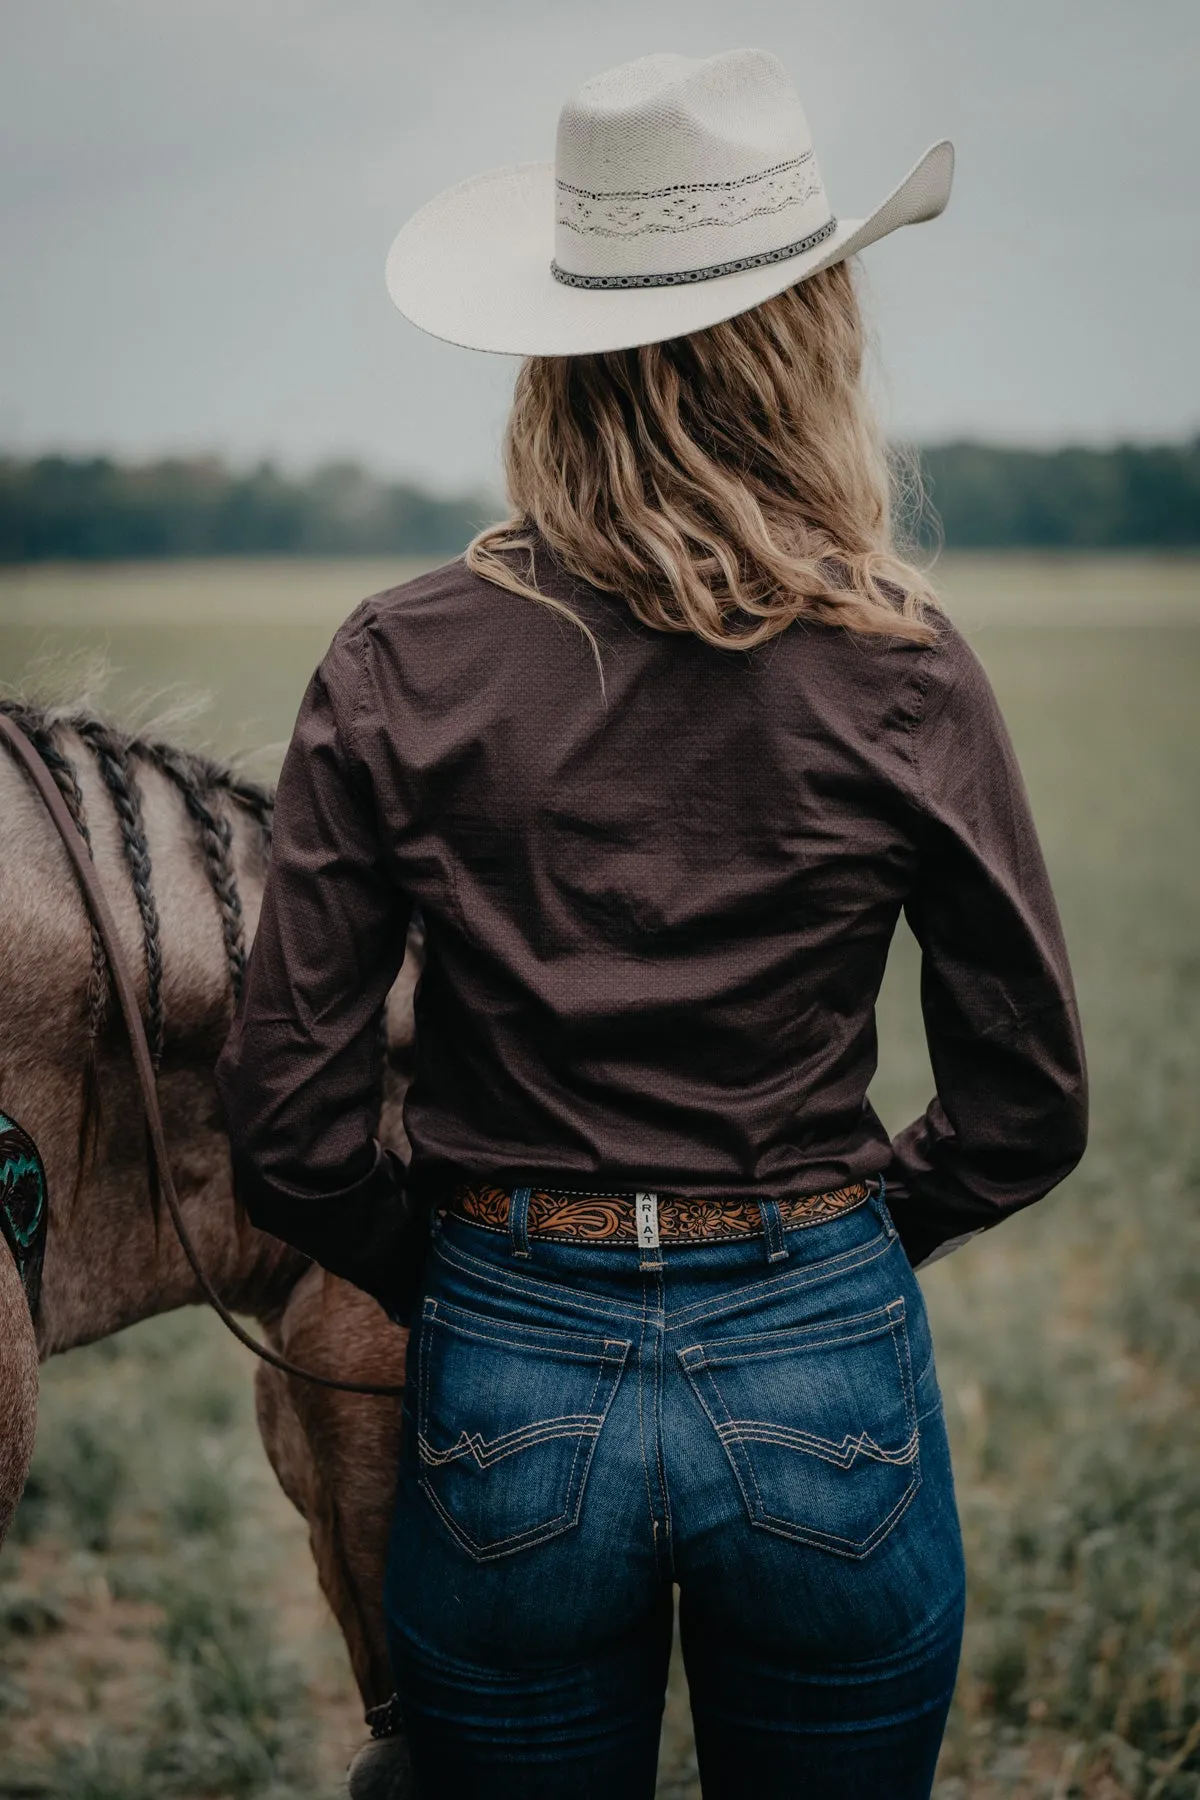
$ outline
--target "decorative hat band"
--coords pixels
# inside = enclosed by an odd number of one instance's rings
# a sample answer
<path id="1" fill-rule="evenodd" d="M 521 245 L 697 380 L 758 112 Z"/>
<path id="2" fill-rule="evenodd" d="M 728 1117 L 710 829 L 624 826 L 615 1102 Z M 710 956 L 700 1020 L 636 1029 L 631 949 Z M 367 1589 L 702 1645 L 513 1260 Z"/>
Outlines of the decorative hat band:
<path id="1" fill-rule="evenodd" d="M 669 286 L 703 280 L 780 261 L 818 246 L 836 230 L 813 149 L 809 146 L 757 170 L 724 180 L 694 180 L 614 191 L 596 190 L 556 178 L 556 254 L 550 267 L 557 280 L 576 288 L 617 288 Z"/>
<path id="2" fill-rule="evenodd" d="M 826 223 L 804 237 L 775 249 L 756 253 L 700 268 L 666 272 L 658 274 L 606 275 L 585 276 L 564 270 L 555 259 L 549 265 L 556 280 L 570 287 L 586 289 L 618 289 L 664 287 L 698 282 L 779 262 L 808 252 L 832 236 L 837 227 L 837 219 L 831 214 Z"/>

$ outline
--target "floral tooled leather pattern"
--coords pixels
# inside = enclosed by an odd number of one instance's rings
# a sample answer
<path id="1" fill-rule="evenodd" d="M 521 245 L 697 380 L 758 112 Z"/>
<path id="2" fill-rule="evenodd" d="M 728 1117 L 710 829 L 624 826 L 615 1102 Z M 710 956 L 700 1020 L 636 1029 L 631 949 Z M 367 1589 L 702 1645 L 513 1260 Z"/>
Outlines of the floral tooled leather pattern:
<path id="1" fill-rule="evenodd" d="M 637 1242 L 633 1194 L 567 1194 L 535 1189 L 531 1192 L 528 1213 L 529 1234 L 566 1241 L 594 1241 Z M 657 1198 L 659 1236 L 663 1240 L 688 1241 L 739 1239 L 762 1233 L 761 1213 L 756 1202 L 697 1199 L 660 1194 Z M 810 1196 L 779 1201 L 783 1229 L 803 1228 L 839 1216 L 864 1203 L 870 1190 L 862 1183 Z M 450 1197 L 449 1210 L 490 1230 L 507 1231 L 511 1195 L 500 1187 L 458 1187 Z"/>

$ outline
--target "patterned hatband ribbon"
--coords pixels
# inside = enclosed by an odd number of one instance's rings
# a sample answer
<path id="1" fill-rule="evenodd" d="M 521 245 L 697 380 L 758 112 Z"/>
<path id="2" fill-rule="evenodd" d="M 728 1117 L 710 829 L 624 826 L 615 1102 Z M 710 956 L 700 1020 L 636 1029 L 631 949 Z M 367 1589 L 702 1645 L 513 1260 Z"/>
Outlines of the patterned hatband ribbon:
<path id="1" fill-rule="evenodd" d="M 564 269 L 553 259 L 550 266 L 555 280 L 574 289 L 623 290 L 688 285 L 779 263 L 805 254 L 828 240 L 836 232 L 838 220 L 832 215 L 823 225 L 800 239 L 771 250 L 747 255 L 698 268 L 652 274 L 605 275 L 582 275 Z"/>
<path id="2" fill-rule="evenodd" d="M 636 1244 L 638 1239 L 635 1193 L 599 1194 L 534 1189 L 530 1193 L 527 1230 L 531 1236 L 567 1241 L 601 1241 Z M 761 1210 L 755 1201 L 695 1199 L 659 1193 L 657 1199 L 659 1236 L 663 1241 L 692 1242 L 745 1239 L 763 1233 Z M 855 1209 L 869 1198 L 868 1184 L 861 1183 L 805 1197 L 779 1200 L 782 1227 L 787 1230 L 815 1225 Z M 454 1189 L 440 1211 L 453 1213 L 489 1230 L 508 1231 L 510 1193 L 499 1186 L 463 1186 Z"/>

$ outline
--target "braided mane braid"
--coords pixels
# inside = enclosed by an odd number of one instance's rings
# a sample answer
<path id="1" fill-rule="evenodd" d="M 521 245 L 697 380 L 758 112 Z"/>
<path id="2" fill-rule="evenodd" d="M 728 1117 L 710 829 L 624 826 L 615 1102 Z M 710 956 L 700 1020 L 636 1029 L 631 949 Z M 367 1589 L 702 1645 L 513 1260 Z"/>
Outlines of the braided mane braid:
<path id="1" fill-rule="evenodd" d="M 232 854 L 233 830 L 227 814 L 209 804 L 214 796 L 227 797 L 257 825 L 264 858 L 270 854 L 274 800 L 270 790 L 238 776 L 228 765 L 156 740 L 138 739 L 133 744 L 134 753 L 156 766 L 176 787 L 197 830 L 209 882 L 217 901 L 234 1001 L 240 996 L 246 961 L 244 917 Z"/>
<path id="2" fill-rule="evenodd" d="M 140 792 L 134 777 L 129 742 L 97 718 L 78 717 L 71 720 L 72 727 L 94 753 L 100 775 L 109 792 L 118 820 L 125 857 L 143 929 L 144 954 L 147 975 L 148 1037 L 154 1068 L 161 1064 L 165 1038 L 165 1017 L 162 990 L 163 964 L 159 914 L 153 889 L 150 851 L 145 831 Z"/>
<path id="3" fill-rule="evenodd" d="M 181 795 L 187 812 L 197 827 L 210 885 L 217 900 L 232 990 L 235 1001 L 240 997 L 246 962 L 243 906 L 237 885 L 232 853 L 233 831 L 228 818 L 209 809 L 195 781 L 195 774 L 186 757 L 171 747 L 156 745 L 153 752 L 156 765 L 173 783 Z"/>
<path id="4" fill-rule="evenodd" d="M 159 915 L 153 891 L 151 862 L 134 768 L 139 762 L 160 772 L 178 792 L 195 833 L 205 872 L 217 904 L 230 982 L 235 999 L 240 993 L 246 961 L 244 916 L 233 859 L 233 826 L 227 809 L 230 804 L 255 824 L 264 860 L 270 852 L 274 797 L 268 788 L 248 780 L 226 764 L 163 742 L 124 732 L 88 711 L 51 710 L 0 696 L 0 707 L 33 743 L 51 771 L 80 834 L 92 847 L 83 798 L 75 767 L 56 739 L 59 731 L 73 732 L 91 751 L 118 818 L 123 852 L 141 919 L 148 985 L 148 1036 L 156 1067 L 161 1058 L 166 1031 L 162 989 L 163 963 Z M 94 1042 L 104 1024 L 108 994 L 107 966 L 102 944 L 92 930 L 92 970 L 89 979 L 89 1032 Z"/>
<path id="5" fill-rule="evenodd" d="M 92 844 L 82 793 L 74 766 L 70 760 L 58 747 L 43 714 L 35 709 L 15 703 L 0 702 L 5 712 L 31 741 L 46 764 L 66 804 L 72 820 L 91 854 Z M 98 931 L 90 924 L 91 960 L 87 993 L 89 1042 L 94 1044 L 102 1033 L 107 1013 L 109 990 L 107 959 Z"/>

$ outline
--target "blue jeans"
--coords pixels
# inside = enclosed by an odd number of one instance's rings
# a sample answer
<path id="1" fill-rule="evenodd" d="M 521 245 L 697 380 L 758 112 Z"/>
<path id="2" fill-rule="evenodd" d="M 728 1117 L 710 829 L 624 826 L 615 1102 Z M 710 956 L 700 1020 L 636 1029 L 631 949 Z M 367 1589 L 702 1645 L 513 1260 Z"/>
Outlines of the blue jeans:
<path id="1" fill-rule="evenodd" d="M 674 1585 L 705 1800 L 922 1800 L 929 1795 L 960 1653 L 964 1584 L 960 1534 L 931 1340 L 922 1295 L 880 1198 L 847 1214 L 798 1230 L 735 1242 L 639 1248 L 531 1240 L 527 1256 L 508 1238 L 450 1215 L 438 1222 L 410 1345 L 399 1484 L 386 1587 L 390 1649 L 420 1792 L 435 1800 L 650 1800 L 672 1634 Z"/>

